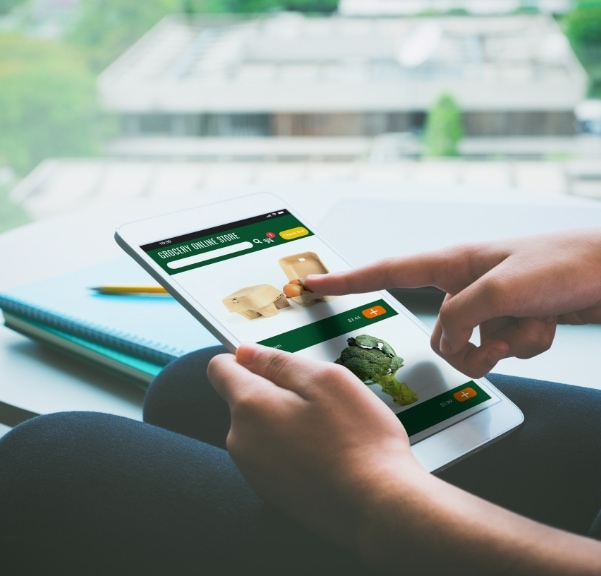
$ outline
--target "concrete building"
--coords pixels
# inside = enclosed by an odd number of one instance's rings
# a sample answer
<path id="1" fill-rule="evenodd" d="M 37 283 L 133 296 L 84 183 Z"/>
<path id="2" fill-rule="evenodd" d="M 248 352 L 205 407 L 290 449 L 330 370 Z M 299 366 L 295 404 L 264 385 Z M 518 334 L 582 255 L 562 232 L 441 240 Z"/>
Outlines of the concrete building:
<path id="1" fill-rule="evenodd" d="M 546 15 L 481 16 L 442 18 L 353 18 L 341 16 L 311 18 L 296 14 L 281 14 L 246 20 L 190 19 L 175 16 L 165 19 L 109 67 L 98 79 L 103 106 L 120 117 L 122 129 L 121 149 L 127 148 L 127 139 L 154 138 L 161 149 L 170 138 L 245 137 L 301 137 L 366 138 L 388 133 L 418 133 L 423 127 L 426 114 L 443 92 L 452 94 L 461 107 L 466 136 L 480 138 L 571 136 L 576 132 L 574 109 L 586 96 L 587 77 L 554 20 Z"/>

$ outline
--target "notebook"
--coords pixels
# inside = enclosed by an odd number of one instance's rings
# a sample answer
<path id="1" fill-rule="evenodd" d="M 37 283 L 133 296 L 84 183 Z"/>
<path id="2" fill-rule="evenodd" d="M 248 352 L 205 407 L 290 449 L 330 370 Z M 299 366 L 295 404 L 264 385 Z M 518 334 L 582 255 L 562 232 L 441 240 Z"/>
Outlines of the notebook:
<path id="1" fill-rule="evenodd" d="M 164 365 L 154 363 L 101 344 L 85 339 L 34 321 L 26 319 L 12 313 L 4 311 L 5 325 L 11 329 L 79 360 L 127 380 L 137 385 L 145 390 L 157 374 L 164 368 Z"/>
<path id="2" fill-rule="evenodd" d="M 22 327 L 50 328 L 57 331 L 55 335 L 67 334 L 125 354 L 161 366 L 189 352 L 218 344 L 217 340 L 177 302 L 169 295 L 105 295 L 94 292 L 91 287 L 110 284 L 124 285 L 156 284 L 149 275 L 126 255 L 117 259 L 38 282 L 17 287 L 0 292 L 0 308 L 11 320 L 12 327 L 16 328 L 14 319 L 29 322 Z"/>

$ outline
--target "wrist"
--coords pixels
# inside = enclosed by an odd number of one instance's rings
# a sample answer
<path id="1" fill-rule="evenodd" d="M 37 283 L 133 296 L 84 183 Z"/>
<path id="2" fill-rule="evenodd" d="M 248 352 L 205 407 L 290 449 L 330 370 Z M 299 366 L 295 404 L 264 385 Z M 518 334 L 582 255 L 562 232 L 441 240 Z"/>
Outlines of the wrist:
<path id="1" fill-rule="evenodd" d="M 412 457 L 400 461 L 396 461 L 393 466 L 374 471 L 374 481 L 370 486 L 367 497 L 363 501 L 355 533 L 356 537 L 355 547 L 364 563 L 370 567 L 387 570 L 402 558 L 404 567 L 410 566 L 410 559 L 406 555 L 406 550 L 414 550 L 418 544 L 415 538 L 416 534 L 412 528 L 415 524 L 415 515 L 419 507 L 429 507 L 431 492 L 426 488 L 434 478 Z"/>

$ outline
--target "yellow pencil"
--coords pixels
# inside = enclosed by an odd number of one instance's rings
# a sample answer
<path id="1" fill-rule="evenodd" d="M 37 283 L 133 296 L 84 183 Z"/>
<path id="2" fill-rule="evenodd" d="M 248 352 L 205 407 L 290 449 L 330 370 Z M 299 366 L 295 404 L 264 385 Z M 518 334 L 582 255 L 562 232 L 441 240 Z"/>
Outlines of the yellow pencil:
<path id="1" fill-rule="evenodd" d="M 164 287 L 158 286 L 138 286 L 116 285 L 107 285 L 105 286 L 91 287 L 90 289 L 100 294 L 113 295 L 142 294 L 168 294 Z"/>

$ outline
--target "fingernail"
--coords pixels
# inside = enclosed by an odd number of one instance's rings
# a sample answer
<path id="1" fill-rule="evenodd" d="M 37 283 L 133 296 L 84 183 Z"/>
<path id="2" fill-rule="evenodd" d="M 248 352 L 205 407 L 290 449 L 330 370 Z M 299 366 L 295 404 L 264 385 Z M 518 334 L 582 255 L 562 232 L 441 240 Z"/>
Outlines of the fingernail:
<path id="1" fill-rule="evenodd" d="M 248 365 L 252 363 L 254 359 L 256 352 L 256 346 L 251 343 L 243 343 L 237 348 L 236 353 L 236 359 L 240 364 L 244 365 Z"/>

